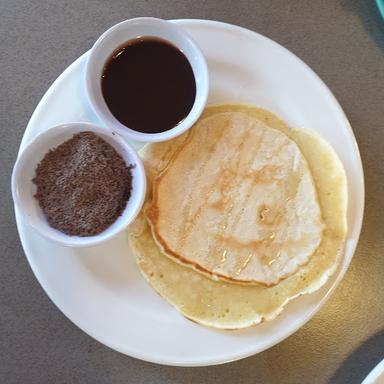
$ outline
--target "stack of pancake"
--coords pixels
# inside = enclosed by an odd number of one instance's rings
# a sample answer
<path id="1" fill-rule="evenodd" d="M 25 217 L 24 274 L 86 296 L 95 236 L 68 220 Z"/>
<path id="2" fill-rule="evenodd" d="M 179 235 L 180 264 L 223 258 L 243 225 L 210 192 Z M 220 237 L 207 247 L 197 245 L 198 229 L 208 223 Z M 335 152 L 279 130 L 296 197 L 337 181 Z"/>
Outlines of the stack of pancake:
<path id="1" fill-rule="evenodd" d="M 156 291 L 186 317 L 203 325 L 226 329 L 244 328 L 276 317 L 288 301 L 304 294 L 309 294 L 320 288 L 335 270 L 343 254 L 346 233 L 347 187 L 344 169 L 333 149 L 313 131 L 292 129 L 268 111 L 248 105 L 219 105 L 207 107 L 203 115 L 191 130 L 175 139 L 167 142 L 148 144 L 141 151 L 148 178 L 148 194 L 143 210 L 129 229 L 129 241 L 142 274 Z"/>

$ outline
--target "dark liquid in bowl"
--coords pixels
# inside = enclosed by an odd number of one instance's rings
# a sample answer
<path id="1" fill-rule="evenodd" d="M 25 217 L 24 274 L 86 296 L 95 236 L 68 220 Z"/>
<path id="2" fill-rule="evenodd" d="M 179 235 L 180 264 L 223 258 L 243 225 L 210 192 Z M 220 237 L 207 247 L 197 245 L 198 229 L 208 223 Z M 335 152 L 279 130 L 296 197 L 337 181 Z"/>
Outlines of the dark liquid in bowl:
<path id="1" fill-rule="evenodd" d="M 196 85 L 192 67 L 183 53 L 176 47 L 164 40 L 152 37 L 145 37 L 129 41 L 115 51 L 106 63 L 103 71 L 101 83 L 103 96 L 108 107 L 113 115 L 124 125 L 136 131 L 147 133 L 157 133 L 166 131 L 176 126 L 188 115 L 194 103 L 196 94 Z"/>

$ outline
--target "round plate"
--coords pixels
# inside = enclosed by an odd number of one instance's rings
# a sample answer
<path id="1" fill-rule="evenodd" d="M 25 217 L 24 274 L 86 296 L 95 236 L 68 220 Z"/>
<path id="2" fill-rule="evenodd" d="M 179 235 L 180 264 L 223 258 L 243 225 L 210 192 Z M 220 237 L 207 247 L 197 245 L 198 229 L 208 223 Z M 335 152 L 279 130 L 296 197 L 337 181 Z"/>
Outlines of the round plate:
<path id="1" fill-rule="evenodd" d="M 234 25 L 202 20 L 177 20 L 179 24 L 187 30 L 200 46 L 208 62 L 210 78 L 209 102 L 247 102 L 262 106 L 274 112 L 292 126 L 310 128 L 317 131 L 335 148 L 345 167 L 348 179 L 349 195 L 348 219 L 349 229 L 345 255 L 338 270 L 326 285 L 315 293 L 292 301 L 277 319 L 252 328 L 238 331 L 220 331 L 203 327 L 187 320 L 168 304 L 145 282 L 136 266 L 124 233 L 113 240 L 93 248 L 79 249 L 61 247 L 42 238 L 24 223 L 23 217 L 16 213 L 19 232 L 26 255 L 37 278 L 51 299 L 67 317 L 88 334 L 113 349 L 144 360 L 170 365 L 197 366 L 216 364 L 235 360 L 263 351 L 286 338 L 306 323 L 318 310 L 343 277 L 353 255 L 361 228 L 364 200 L 364 184 L 362 167 L 357 145 L 351 128 L 341 108 L 329 90 L 313 71 L 292 53 L 266 37 Z M 86 53 L 64 71 L 45 94 L 30 120 L 21 145 L 21 151 L 25 144 L 41 131 L 64 122 L 83 121 L 99 123 L 90 108 L 84 93 L 84 65 L 87 57 Z"/>
<path id="2" fill-rule="evenodd" d="M 382 360 L 369 374 L 365 379 L 362 384 L 383 384 L 384 382 L 384 360 Z"/>

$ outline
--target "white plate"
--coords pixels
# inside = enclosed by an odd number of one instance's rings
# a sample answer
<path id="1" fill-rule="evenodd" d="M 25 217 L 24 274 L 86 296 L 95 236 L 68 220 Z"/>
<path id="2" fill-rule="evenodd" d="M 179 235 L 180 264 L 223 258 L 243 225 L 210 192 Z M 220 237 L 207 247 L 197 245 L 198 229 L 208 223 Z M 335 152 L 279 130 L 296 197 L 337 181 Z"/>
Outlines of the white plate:
<path id="1" fill-rule="evenodd" d="M 320 133 L 337 151 L 347 172 L 350 201 L 348 216 L 349 230 L 345 256 L 338 271 L 320 291 L 293 301 L 276 320 L 249 329 L 232 332 L 208 329 L 188 321 L 154 292 L 143 279 L 135 264 L 124 235 L 97 247 L 79 250 L 57 246 L 42 238 L 24 223 L 23 218 L 16 214 L 19 232 L 26 255 L 37 278 L 51 299 L 69 319 L 91 336 L 117 351 L 145 360 L 169 365 L 196 366 L 216 364 L 235 360 L 263 351 L 289 336 L 309 320 L 319 309 L 343 277 L 353 255 L 361 228 L 364 200 L 364 183 L 361 161 L 352 130 L 341 108 L 332 94 L 312 70 L 293 54 L 273 41 L 256 33 L 233 25 L 203 20 L 178 20 L 179 24 L 185 28 L 199 44 L 208 61 L 211 85 L 209 102 L 248 102 L 263 106 L 280 116 L 292 126 L 308 127 Z M 21 148 L 38 133 L 54 125 L 74 121 L 87 121 L 99 123 L 89 108 L 84 91 L 84 74 L 85 54 L 64 71 L 45 94 L 31 118 L 22 141 Z"/>
<path id="2" fill-rule="evenodd" d="M 384 360 L 382 360 L 369 374 L 365 379 L 362 384 L 384 384 Z"/>

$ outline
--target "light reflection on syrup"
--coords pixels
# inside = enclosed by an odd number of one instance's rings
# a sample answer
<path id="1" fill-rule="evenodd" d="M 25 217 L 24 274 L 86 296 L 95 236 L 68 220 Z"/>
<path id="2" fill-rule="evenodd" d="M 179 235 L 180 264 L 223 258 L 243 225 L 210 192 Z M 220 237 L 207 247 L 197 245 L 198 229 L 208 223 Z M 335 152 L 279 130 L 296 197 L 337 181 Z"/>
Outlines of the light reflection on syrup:
<path id="1" fill-rule="evenodd" d="M 254 255 L 253 253 L 250 253 L 246 259 L 243 263 L 237 270 L 237 271 L 234 273 L 238 276 L 248 265 Z"/>
<path id="2" fill-rule="evenodd" d="M 220 262 L 222 265 L 226 260 L 226 258 L 227 250 L 225 249 L 222 254 L 222 256 Z"/>
<path id="3" fill-rule="evenodd" d="M 281 255 L 281 251 L 279 250 L 273 259 L 271 259 L 268 263 L 269 266 L 273 265 L 277 260 L 280 256 Z"/>

